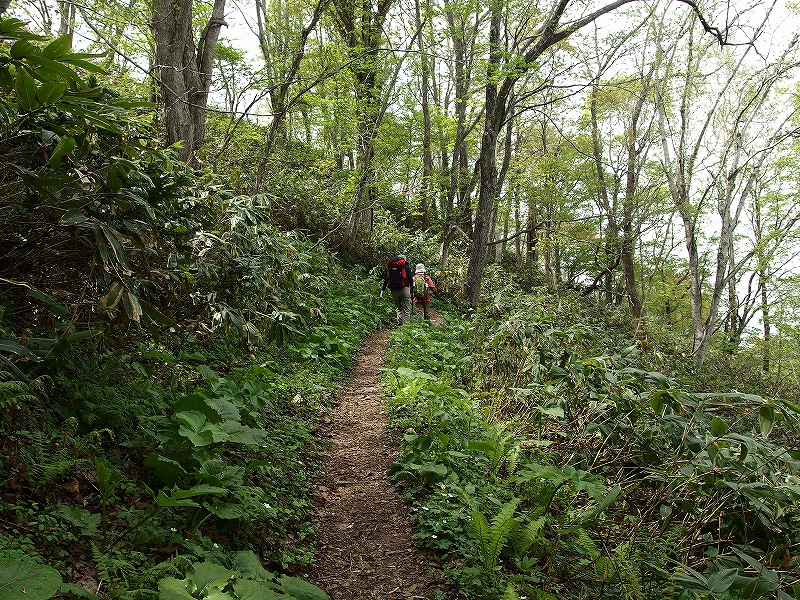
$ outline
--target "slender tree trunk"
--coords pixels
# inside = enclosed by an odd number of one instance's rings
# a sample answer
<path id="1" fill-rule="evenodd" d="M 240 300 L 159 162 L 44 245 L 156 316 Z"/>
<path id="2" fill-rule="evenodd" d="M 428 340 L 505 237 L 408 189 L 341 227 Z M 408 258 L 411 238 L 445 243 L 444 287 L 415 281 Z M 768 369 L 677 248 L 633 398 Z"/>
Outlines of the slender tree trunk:
<path id="1" fill-rule="evenodd" d="M 424 29 L 421 15 L 420 0 L 415 0 L 415 15 L 418 32 L 418 43 L 420 63 L 421 105 L 423 116 L 423 137 L 422 141 L 423 163 L 423 171 L 419 198 L 420 226 L 425 231 L 429 225 L 429 200 L 431 184 L 432 163 L 431 150 L 431 123 L 429 99 L 430 62 L 427 55 L 424 40 Z"/>
<path id="2" fill-rule="evenodd" d="M 72 2 L 59 1 L 59 8 L 61 16 L 59 31 L 60 36 L 70 35 L 73 33 L 74 29 L 76 13 L 76 5 Z"/>
<path id="3" fill-rule="evenodd" d="M 769 308 L 767 284 L 767 275 L 762 268 L 759 273 L 761 292 L 761 302 L 762 322 L 764 338 L 762 365 L 762 369 L 764 373 L 769 373 L 771 365 L 771 350 L 770 346 L 772 337 L 771 328 L 771 318 Z"/>
<path id="4" fill-rule="evenodd" d="M 515 241 L 515 263 L 517 271 L 520 271 L 523 265 L 523 259 L 521 243 L 522 243 L 520 232 L 521 223 L 520 220 L 521 216 L 520 211 L 520 200 L 516 188 L 515 190 L 515 205 L 514 209 Z"/>
<path id="5" fill-rule="evenodd" d="M 465 285 L 465 295 L 471 306 L 477 307 L 486 259 L 486 244 L 491 225 L 489 219 L 498 191 L 498 175 L 496 163 L 498 134 L 507 116 L 515 85 L 526 72 L 546 51 L 564 40 L 572 34 L 600 17 L 634 0 L 616 0 L 560 29 L 559 23 L 571 0 L 558 0 L 541 22 L 536 32 L 525 44 L 524 60 L 518 61 L 519 56 L 515 55 L 513 73 L 502 77 L 502 61 L 510 53 L 500 45 L 502 7 L 499 1 L 490 2 L 489 57 L 487 64 L 487 73 L 484 127 L 478 163 L 480 170 L 480 187 Z"/>
<path id="6" fill-rule="evenodd" d="M 491 224 L 491 219 L 497 194 L 498 173 L 496 161 L 498 137 L 505 113 L 505 104 L 498 101 L 498 86 L 496 82 L 496 75 L 499 70 L 502 50 L 500 43 L 501 12 L 499 3 L 495 1 L 492 6 L 489 41 L 489 58 L 487 66 L 487 80 L 485 92 L 485 119 L 479 159 L 480 173 L 480 184 L 477 210 L 475 216 L 473 234 L 464 293 L 472 308 L 478 307 L 483 271 L 486 263 L 487 245 Z"/>
<path id="7" fill-rule="evenodd" d="M 356 168 L 358 176 L 352 211 L 349 219 L 344 243 L 347 248 L 355 248 L 364 231 L 372 228 L 372 213 L 375 200 L 375 190 L 374 141 L 382 115 L 382 87 L 379 75 L 383 23 L 394 0 L 379 0 L 376 6 L 355 4 L 347 0 L 337 0 L 332 3 L 337 26 L 351 57 L 351 67 L 355 84 L 356 128 L 357 135 L 356 152 Z"/>
<path id="8" fill-rule="evenodd" d="M 452 157 L 450 164 L 450 182 L 448 192 L 442 208 L 443 218 L 442 248 L 439 262 L 444 269 L 449 253 L 449 247 L 459 228 L 469 237 L 472 231 L 471 196 L 472 188 L 467 143 L 468 126 L 466 120 L 466 112 L 470 86 L 471 74 L 467 66 L 467 33 L 464 18 L 451 5 L 449 0 L 444 0 L 448 30 L 453 50 L 452 62 L 454 75 L 454 114 L 456 126 Z"/>
<path id="9" fill-rule="evenodd" d="M 196 47 L 193 35 L 193 0 L 153 0 L 153 29 L 156 47 L 156 64 L 159 74 L 166 132 L 167 145 L 182 144 L 177 156 L 183 161 L 199 167 L 197 153 L 203 143 L 207 100 L 211 83 L 214 53 L 221 27 L 225 25 L 224 16 L 225 0 L 215 0 L 210 18 L 200 35 Z"/>

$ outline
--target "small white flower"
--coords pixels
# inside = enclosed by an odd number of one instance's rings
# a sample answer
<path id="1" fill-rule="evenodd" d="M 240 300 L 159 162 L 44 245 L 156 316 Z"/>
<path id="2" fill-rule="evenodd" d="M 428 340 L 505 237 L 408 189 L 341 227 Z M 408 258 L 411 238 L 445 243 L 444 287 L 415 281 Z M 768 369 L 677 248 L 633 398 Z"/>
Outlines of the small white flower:
<path id="1" fill-rule="evenodd" d="M 214 548 L 219 548 L 219 545 L 216 543 L 213 544 Z"/>
<path id="2" fill-rule="evenodd" d="M 437 538 L 437 535 L 431 535 L 432 538 L 435 539 Z"/>
<path id="3" fill-rule="evenodd" d="M 174 533 L 178 532 L 177 531 L 177 529 L 173 527 L 169 529 L 171 530 L 170 531 Z"/>
<path id="4" fill-rule="evenodd" d="M 265 502 L 264 501 L 263 505 L 267 510 L 271 509 L 271 505 Z"/>

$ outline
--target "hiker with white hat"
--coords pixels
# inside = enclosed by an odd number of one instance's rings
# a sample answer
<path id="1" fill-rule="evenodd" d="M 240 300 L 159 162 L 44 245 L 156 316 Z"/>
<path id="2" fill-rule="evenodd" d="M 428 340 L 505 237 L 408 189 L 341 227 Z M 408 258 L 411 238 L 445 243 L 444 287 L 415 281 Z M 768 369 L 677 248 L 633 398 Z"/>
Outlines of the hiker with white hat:
<path id="1" fill-rule="evenodd" d="M 431 297 L 430 293 L 437 290 L 431 278 L 426 274 L 425 265 L 419 262 L 416 266 L 411 288 L 414 304 L 422 308 L 424 319 L 430 322 L 429 307 Z"/>

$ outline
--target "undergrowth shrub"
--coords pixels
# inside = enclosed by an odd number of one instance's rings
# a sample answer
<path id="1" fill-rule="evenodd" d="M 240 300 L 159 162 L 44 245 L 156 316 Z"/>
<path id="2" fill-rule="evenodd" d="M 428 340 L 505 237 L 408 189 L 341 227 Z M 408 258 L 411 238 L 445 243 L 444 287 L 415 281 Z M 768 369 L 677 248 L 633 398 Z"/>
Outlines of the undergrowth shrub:
<path id="1" fill-rule="evenodd" d="M 605 331 L 602 318 L 590 323 L 575 322 L 566 312 L 515 298 L 512 313 L 502 296 L 474 318 L 472 326 L 453 330 L 407 326 L 394 333 L 398 347 L 416 347 L 413 353 L 392 352 L 385 380 L 394 422 L 403 439 L 402 454 L 389 472 L 406 487 L 408 497 L 419 504 L 414 513 L 419 529 L 435 539 L 416 538 L 431 549 L 458 556 L 451 581 L 469 598 L 492 598 L 515 592 L 533 597 L 676 598 L 794 598 L 792 573 L 799 564 L 784 551 L 797 545 L 800 456 L 792 447 L 800 410 L 791 400 L 727 391 L 697 394 L 690 385 L 653 370 L 637 348 L 618 345 Z M 442 361 L 442 344 L 470 359 Z M 472 515 L 464 537 L 464 511 Z"/>

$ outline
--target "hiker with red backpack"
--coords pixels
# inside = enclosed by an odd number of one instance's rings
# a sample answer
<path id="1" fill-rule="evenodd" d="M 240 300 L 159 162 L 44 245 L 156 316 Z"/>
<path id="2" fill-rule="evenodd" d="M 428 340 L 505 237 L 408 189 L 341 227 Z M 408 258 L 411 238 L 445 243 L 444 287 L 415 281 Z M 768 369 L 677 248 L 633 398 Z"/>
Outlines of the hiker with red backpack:
<path id="1" fill-rule="evenodd" d="M 405 255 L 402 254 L 391 258 L 387 261 L 387 271 L 380 295 L 382 297 L 387 287 L 389 288 L 397 310 L 397 324 L 401 325 L 409 322 L 411 317 L 411 291 L 412 277 L 411 270 Z"/>
<path id="2" fill-rule="evenodd" d="M 414 304 L 420 306 L 423 311 L 423 316 L 426 321 L 430 321 L 429 308 L 431 297 L 430 293 L 437 290 L 431 278 L 426 274 L 425 267 L 423 263 L 416 264 L 415 273 L 412 279 L 412 294 Z"/>

